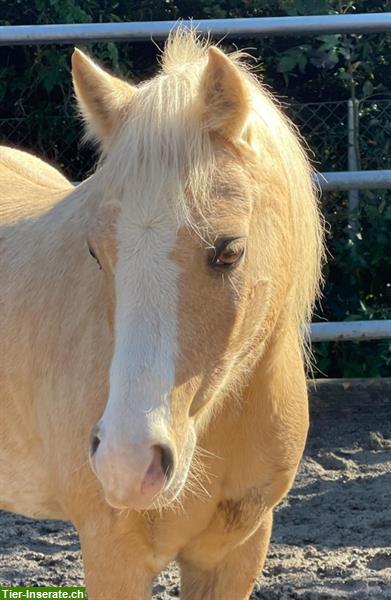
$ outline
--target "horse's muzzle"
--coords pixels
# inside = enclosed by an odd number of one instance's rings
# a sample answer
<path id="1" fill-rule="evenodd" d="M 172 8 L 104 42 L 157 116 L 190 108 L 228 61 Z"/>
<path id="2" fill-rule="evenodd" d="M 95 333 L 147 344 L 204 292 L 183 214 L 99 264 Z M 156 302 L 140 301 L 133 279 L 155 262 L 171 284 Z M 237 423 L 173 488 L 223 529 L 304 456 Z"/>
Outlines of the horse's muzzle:
<path id="1" fill-rule="evenodd" d="M 128 444 L 121 448 L 109 446 L 100 436 L 98 427 L 94 427 L 91 435 L 90 448 L 90 460 L 92 468 L 102 486 L 106 501 L 115 508 L 132 508 L 138 510 L 150 508 L 158 498 L 161 493 L 166 490 L 172 478 L 174 471 L 174 455 L 168 444 L 162 444 L 155 440 L 137 444 Z"/>

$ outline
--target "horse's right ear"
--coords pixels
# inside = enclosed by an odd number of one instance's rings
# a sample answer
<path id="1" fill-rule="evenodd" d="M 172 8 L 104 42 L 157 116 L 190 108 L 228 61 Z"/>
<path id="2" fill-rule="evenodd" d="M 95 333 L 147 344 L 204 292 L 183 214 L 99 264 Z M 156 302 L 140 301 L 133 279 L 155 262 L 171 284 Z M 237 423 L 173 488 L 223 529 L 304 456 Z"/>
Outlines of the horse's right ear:
<path id="1" fill-rule="evenodd" d="M 231 139 L 239 137 L 243 129 L 251 109 L 251 98 L 247 83 L 243 74 L 231 59 L 216 47 L 210 46 L 208 53 L 208 61 L 201 82 L 201 96 L 203 117 L 208 129 L 219 133 L 224 137 Z"/>
<path id="2" fill-rule="evenodd" d="M 93 138 L 103 144 L 110 139 L 121 123 L 125 112 L 135 92 L 135 88 L 120 79 L 109 74 L 92 61 L 86 54 L 75 48 L 72 57 L 72 74 L 74 87 L 80 110 L 87 125 L 87 137 Z"/>

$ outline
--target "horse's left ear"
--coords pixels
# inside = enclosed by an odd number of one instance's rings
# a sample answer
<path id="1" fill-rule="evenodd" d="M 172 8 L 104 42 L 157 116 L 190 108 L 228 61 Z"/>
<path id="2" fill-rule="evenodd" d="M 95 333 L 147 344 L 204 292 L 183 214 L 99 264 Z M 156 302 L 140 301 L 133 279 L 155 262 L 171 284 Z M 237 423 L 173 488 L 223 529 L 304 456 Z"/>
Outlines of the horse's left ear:
<path id="1" fill-rule="evenodd" d="M 135 92 L 135 88 L 118 78 L 111 75 L 96 64 L 86 55 L 75 47 L 72 57 L 72 76 L 75 91 L 81 112 L 87 124 L 87 136 L 104 143 L 108 141 L 121 123 L 127 108 Z"/>
<path id="2" fill-rule="evenodd" d="M 217 48 L 212 46 L 209 50 L 208 62 L 203 75 L 200 88 L 202 103 L 203 117 L 209 130 L 217 132 L 226 138 L 231 139 L 238 138 L 244 126 L 250 110 L 251 102 L 249 89 L 245 77 L 231 59 Z"/>

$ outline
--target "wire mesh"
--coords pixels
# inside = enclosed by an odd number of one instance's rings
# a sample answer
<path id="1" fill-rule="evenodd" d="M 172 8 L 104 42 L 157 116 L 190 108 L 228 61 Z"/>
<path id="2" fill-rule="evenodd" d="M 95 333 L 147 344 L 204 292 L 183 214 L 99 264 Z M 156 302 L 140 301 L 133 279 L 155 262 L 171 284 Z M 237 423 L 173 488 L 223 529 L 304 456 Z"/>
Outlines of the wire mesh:
<path id="1" fill-rule="evenodd" d="M 81 180 L 90 174 L 97 157 L 95 152 L 91 145 L 85 145 L 81 144 L 82 134 L 82 126 L 78 117 L 33 115 L 27 117 L 4 119 L 0 119 L 0 144 L 8 145 L 32 152 L 36 155 L 51 163 L 62 171 L 72 180 Z"/>
<path id="2" fill-rule="evenodd" d="M 391 169 L 391 100 L 377 100 L 373 99 L 359 102 L 358 109 L 359 158 L 361 169 L 365 170 L 374 169 Z"/>
<path id="3" fill-rule="evenodd" d="M 32 151 L 46 160 L 57 165 L 64 173 L 74 180 L 82 179 L 91 172 L 96 156 L 92 148 L 81 144 L 81 126 L 76 117 L 62 116 L 47 116 L 42 114 L 18 118 L 0 119 L 0 143 L 11 145 Z M 313 164 L 320 171 L 338 171 L 347 169 L 347 101 L 342 101 L 331 102 L 293 103 L 286 107 L 285 111 L 298 127 L 309 149 Z M 358 114 L 360 165 L 362 169 L 391 169 L 391 99 L 359 101 Z"/>
<path id="4" fill-rule="evenodd" d="M 347 101 L 342 101 L 328 102 L 293 104 L 288 108 L 288 114 L 299 129 L 310 151 L 310 156 L 315 167 L 320 171 L 335 171 L 346 170 L 347 166 Z"/>

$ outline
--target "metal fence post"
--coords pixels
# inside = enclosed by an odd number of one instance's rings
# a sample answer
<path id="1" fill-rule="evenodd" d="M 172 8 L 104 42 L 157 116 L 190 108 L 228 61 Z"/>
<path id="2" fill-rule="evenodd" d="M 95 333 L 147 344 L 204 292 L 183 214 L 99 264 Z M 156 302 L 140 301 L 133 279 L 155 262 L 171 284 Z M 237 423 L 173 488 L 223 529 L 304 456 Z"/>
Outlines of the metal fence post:
<path id="1" fill-rule="evenodd" d="M 360 167 L 358 144 L 358 103 L 356 99 L 349 99 L 347 103 L 348 145 L 348 171 L 358 171 Z M 349 214 L 348 218 L 349 224 L 349 238 L 354 245 L 358 227 L 359 190 L 355 189 L 351 189 L 348 193 L 348 206 Z"/>

